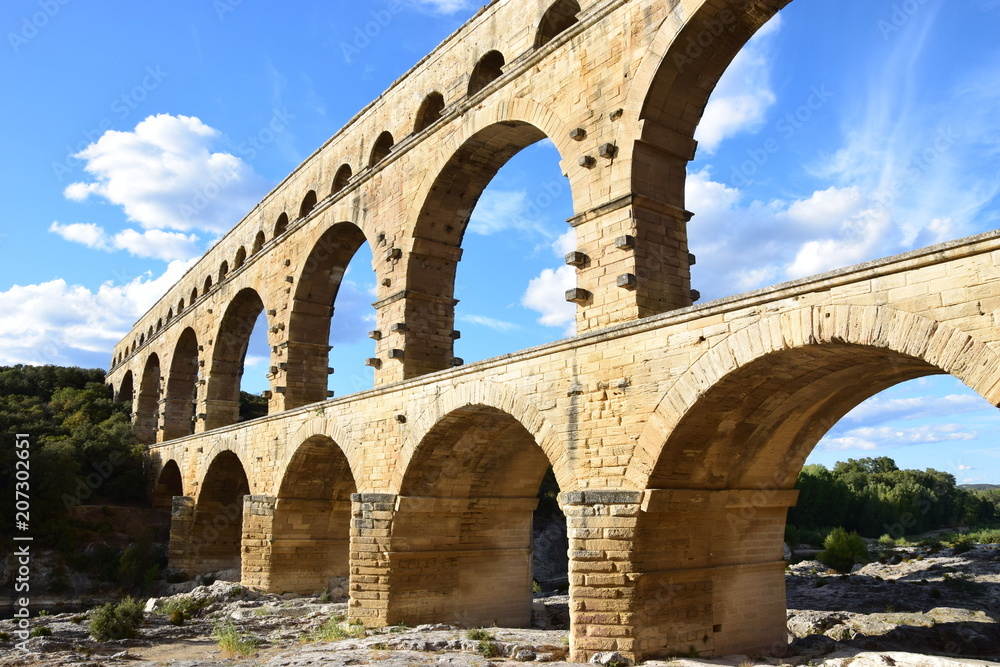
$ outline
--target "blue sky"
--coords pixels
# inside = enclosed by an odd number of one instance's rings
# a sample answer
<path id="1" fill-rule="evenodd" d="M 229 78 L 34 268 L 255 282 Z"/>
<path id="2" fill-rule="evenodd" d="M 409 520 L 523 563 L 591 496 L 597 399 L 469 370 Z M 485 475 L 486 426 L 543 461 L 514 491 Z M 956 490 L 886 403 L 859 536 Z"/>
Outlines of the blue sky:
<path id="1" fill-rule="evenodd" d="M 54 363 L 106 368 L 112 346 L 192 262 L 268 191 L 374 97 L 473 14 L 479 5 L 461 0 L 263 3 L 232 0 L 133 3 L 9 0 L 0 9 L 0 72 L 8 94 L 1 108 L 4 216 L 0 227 L 0 363 Z M 763 29 L 732 65 L 711 100 L 698 133 L 699 153 L 689 169 L 690 244 L 699 259 L 692 278 L 704 301 L 1000 227 L 1000 47 L 995 37 L 1000 21 L 998 0 L 846 0 L 837 3 L 795 0 Z M 560 260 L 568 247 L 569 190 L 553 147 L 544 141 L 521 152 L 497 175 L 473 215 L 457 280 L 458 355 L 470 362 L 571 335 L 573 309 L 560 298 L 573 274 Z M 947 375 L 899 385 L 860 406 L 830 432 L 809 460 L 829 464 L 848 457 L 889 455 L 906 467 L 936 467 L 964 481 L 1000 482 L 997 410 Z M 351 263 L 334 322 L 331 388 L 340 395 L 372 385 L 362 360 L 371 354 L 373 272 L 363 252 Z M 266 348 L 258 335 L 252 342 L 244 387 L 263 390 Z"/>

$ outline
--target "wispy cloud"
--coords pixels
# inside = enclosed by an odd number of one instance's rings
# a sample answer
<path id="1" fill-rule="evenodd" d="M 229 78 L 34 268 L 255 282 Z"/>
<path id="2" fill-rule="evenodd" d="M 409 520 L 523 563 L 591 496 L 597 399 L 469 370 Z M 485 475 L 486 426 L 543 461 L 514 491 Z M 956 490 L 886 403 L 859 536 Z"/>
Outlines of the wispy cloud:
<path id="1" fill-rule="evenodd" d="M 838 437 L 828 437 L 821 440 L 816 448 L 827 451 L 872 451 L 918 445 L 952 441 L 966 441 L 973 440 L 978 436 L 977 432 L 968 430 L 957 424 L 946 424 L 944 425 L 931 425 L 902 429 L 887 427 L 853 429 Z"/>
<path id="2" fill-rule="evenodd" d="M 521 326 L 515 323 L 485 316 L 470 314 L 465 314 L 458 316 L 460 321 L 489 328 L 500 333 L 508 333 L 521 330 Z"/>

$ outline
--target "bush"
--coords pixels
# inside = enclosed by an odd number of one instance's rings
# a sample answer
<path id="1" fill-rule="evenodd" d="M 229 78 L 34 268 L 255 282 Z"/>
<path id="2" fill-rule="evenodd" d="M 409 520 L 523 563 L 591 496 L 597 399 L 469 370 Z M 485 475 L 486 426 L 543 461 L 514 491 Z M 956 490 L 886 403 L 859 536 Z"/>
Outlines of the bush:
<path id="1" fill-rule="evenodd" d="M 171 611 L 169 615 L 169 621 L 172 625 L 179 626 L 183 625 L 186 619 L 183 611 L 176 609 Z"/>
<path id="2" fill-rule="evenodd" d="M 208 600 L 204 598 L 197 598 L 190 597 L 166 600 L 159 608 L 159 613 L 173 617 L 176 612 L 180 612 L 185 620 L 189 620 L 199 614 L 208 605 Z"/>
<path id="3" fill-rule="evenodd" d="M 975 541 L 970 536 L 966 535 L 958 538 L 951 542 L 951 546 L 954 554 L 960 554 L 968 552 L 975 548 Z"/>
<path id="4" fill-rule="evenodd" d="M 260 640 L 249 636 L 241 635 L 233 623 L 228 619 L 223 622 L 217 622 L 213 631 L 213 635 L 217 640 L 217 644 L 224 653 L 230 656 L 244 656 L 252 654 L 259 648 Z"/>
<path id="5" fill-rule="evenodd" d="M 823 563 L 841 572 L 849 572 L 855 564 L 868 562 L 868 551 L 866 543 L 856 532 L 847 533 L 843 528 L 835 528 L 826 538 L 823 543 L 824 549 L 817 555 L 817 559 Z"/>
<path id="6" fill-rule="evenodd" d="M 94 610 L 91 616 L 89 625 L 91 637 L 100 642 L 135 637 L 144 619 L 142 603 L 128 596 L 116 605 L 108 603 Z"/>
<path id="7" fill-rule="evenodd" d="M 9 633 L 0 631 L 0 642 L 9 642 L 11 641 L 11 637 Z"/>
<path id="8" fill-rule="evenodd" d="M 34 628 L 29 634 L 29 637 L 42 637 L 51 636 L 52 632 L 50 628 L 43 626 Z"/>

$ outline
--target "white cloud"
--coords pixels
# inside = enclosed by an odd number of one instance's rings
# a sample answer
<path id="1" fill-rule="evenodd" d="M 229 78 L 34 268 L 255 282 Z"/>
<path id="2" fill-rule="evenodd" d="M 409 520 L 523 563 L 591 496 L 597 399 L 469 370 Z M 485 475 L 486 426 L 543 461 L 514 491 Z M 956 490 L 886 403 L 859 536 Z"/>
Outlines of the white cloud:
<path id="1" fill-rule="evenodd" d="M 576 230 L 571 228 L 559 236 L 551 245 L 553 250 L 557 256 L 562 257 L 576 249 Z"/>
<path id="2" fill-rule="evenodd" d="M 565 301 L 565 292 L 575 287 L 577 278 L 575 268 L 570 266 L 562 266 L 556 269 L 544 269 L 539 276 L 532 279 L 522 297 L 522 305 L 541 314 L 538 322 L 544 326 L 566 327 L 567 335 L 573 335 L 576 310 L 575 304 Z"/>
<path id="3" fill-rule="evenodd" d="M 134 321 L 149 309 L 184 273 L 193 262 L 171 262 L 163 274 L 153 279 L 150 274 L 138 277 L 123 285 L 105 283 L 95 291 L 79 285 L 69 285 L 62 279 L 31 285 L 15 285 L 0 294 L 0 312 L 17 313 L 16 317 L 0 318 L 0 364 L 78 364 L 80 357 L 93 358 L 96 352 L 103 356 L 131 329 Z"/>
<path id="4" fill-rule="evenodd" d="M 451 14 L 468 8 L 472 5 L 469 0 L 412 0 L 416 6 L 426 8 L 438 13 L 447 14 Z"/>
<path id="5" fill-rule="evenodd" d="M 126 250 L 132 254 L 141 257 L 148 257 L 160 259 L 167 261 L 188 259 L 201 255 L 197 245 L 199 237 L 194 234 L 186 235 L 179 232 L 166 232 L 159 230 L 148 230 L 141 233 L 131 229 L 127 229 L 115 235 L 114 240 L 115 247 Z"/>
<path id="6" fill-rule="evenodd" d="M 711 155 L 725 139 L 743 132 L 758 130 L 763 126 L 767 113 L 776 102 L 776 97 L 771 88 L 770 77 L 771 38 L 780 30 L 782 21 L 780 13 L 764 26 L 739 53 L 721 78 L 706 107 L 695 136 L 701 150 Z"/>
<path id="7" fill-rule="evenodd" d="M 868 427 L 853 429 L 838 437 L 827 437 L 820 441 L 818 449 L 828 451 L 839 451 L 860 450 L 867 451 L 952 441 L 965 441 L 974 440 L 978 434 L 957 424 L 947 424 L 943 425 L 926 425 L 918 427 L 902 429 L 889 427 Z"/>
<path id="8" fill-rule="evenodd" d="M 75 223 L 64 225 L 54 220 L 49 227 L 49 231 L 58 235 L 68 241 L 81 244 L 94 249 L 108 250 L 106 233 L 103 228 L 93 223 Z"/>
<path id="9" fill-rule="evenodd" d="M 948 416 L 980 410 L 993 408 L 986 400 L 975 394 L 952 394 L 944 396 L 925 396 L 906 398 L 888 399 L 875 396 L 863 402 L 846 415 L 844 419 L 855 422 L 921 418 L 931 415 L 938 417 Z"/>
<path id="10" fill-rule="evenodd" d="M 212 147 L 220 138 L 220 133 L 195 117 L 160 114 L 141 121 L 132 132 L 110 131 L 75 156 L 86 161 L 85 169 L 96 180 L 71 184 L 65 190 L 65 197 L 81 201 L 97 196 L 122 207 L 129 218 L 147 229 L 170 229 L 184 231 L 198 229 L 222 232 L 231 228 L 266 193 L 266 185 L 246 162 L 231 154 L 211 151 Z"/>
<path id="11" fill-rule="evenodd" d="M 507 333 L 520 330 L 522 327 L 515 323 L 479 315 L 463 315 L 458 316 L 460 321 L 489 328 L 500 333 Z"/>

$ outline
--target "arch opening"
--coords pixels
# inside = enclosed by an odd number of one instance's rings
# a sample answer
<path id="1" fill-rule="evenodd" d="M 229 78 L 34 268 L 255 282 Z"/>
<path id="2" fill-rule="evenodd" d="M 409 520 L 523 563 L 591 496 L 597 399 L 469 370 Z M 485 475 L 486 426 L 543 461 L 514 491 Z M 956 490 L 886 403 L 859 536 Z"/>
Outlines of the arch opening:
<path id="1" fill-rule="evenodd" d="M 510 311 L 502 306 L 528 304 L 520 289 L 527 289 L 529 280 L 526 276 L 523 286 L 513 279 L 500 284 L 486 275 L 487 271 L 511 273 L 512 268 L 541 275 L 550 262 L 561 268 L 547 270 L 561 282 L 566 278 L 575 285 L 575 269 L 563 265 L 562 235 L 572 240 L 576 235 L 565 222 L 573 210 L 570 182 L 551 166 L 558 153 L 549 141 L 533 147 L 547 137 L 542 130 L 524 121 L 509 121 L 493 124 L 475 133 L 449 159 L 435 179 L 416 221 L 414 249 L 407 257 L 407 290 L 424 298 L 407 300 L 405 316 L 409 337 L 434 343 L 408 347 L 405 362 L 406 378 L 456 365 L 456 331 L 468 326 L 492 326 L 490 342 L 462 334 L 460 346 L 480 349 L 471 358 L 483 358 L 550 341 L 553 330 L 522 311 Z M 477 258 L 465 271 L 476 272 L 477 284 L 491 286 L 459 295 L 458 264 L 468 251 Z M 558 308 L 567 307 L 569 318 L 560 310 L 556 325 L 560 334 L 573 324 L 575 306 L 561 301 Z M 497 191 L 485 198 L 484 193 L 507 162 L 513 162 L 505 178 L 497 179 Z M 547 250 L 543 253 L 529 255 L 523 251 L 526 237 Z M 456 322 L 456 298 L 462 299 L 465 321 Z M 474 242 L 466 237 L 471 219 L 477 219 Z M 522 322 L 507 322 L 511 312 L 517 312 Z M 498 251 L 507 245 L 509 253 Z M 511 212 L 509 201 L 517 204 Z"/>
<path id="2" fill-rule="evenodd" d="M 346 597 L 348 591 L 351 517 L 351 496 L 357 489 L 347 458 L 336 442 L 322 435 L 308 438 L 299 446 L 288 465 L 277 495 L 274 513 L 270 580 L 267 589 L 272 592 L 315 593 L 326 590 L 340 593 L 339 597 Z"/>
<path id="3" fill-rule="evenodd" d="M 254 241 L 252 246 L 251 255 L 258 253 L 262 248 L 265 243 L 265 235 L 263 231 L 258 231 L 255 236 Z"/>
<path id="4" fill-rule="evenodd" d="M 549 557 L 561 551 L 566 556 L 565 517 L 550 515 L 558 488 L 543 484 L 550 467 L 550 461 L 528 430 L 511 415 L 491 407 L 476 405 L 455 410 L 436 424 L 422 440 L 404 475 L 398 503 L 399 509 L 393 520 L 393 551 L 399 554 L 391 576 L 422 582 L 399 592 L 390 609 L 389 622 L 423 623 L 432 620 L 472 627 L 496 624 L 505 627 L 530 627 L 533 575 L 533 536 L 545 538 L 534 542 L 534 547 Z M 546 493 L 542 514 L 538 514 L 540 489 Z M 544 516 L 547 522 L 533 528 L 534 520 Z"/>
<path id="5" fill-rule="evenodd" d="M 210 291 L 213 285 L 213 280 L 211 276 L 207 276 L 205 280 L 203 288 L 203 293 L 206 294 Z"/>
<path id="6" fill-rule="evenodd" d="M 351 351 L 358 352 L 359 344 L 370 345 L 365 334 L 371 296 L 364 274 L 371 269 L 371 253 L 364 234 L 354 223 L 342 222 L 333 225 L 320 237 L 312 248 L 297 282 L 289 324 L 287 409 L 327 399 L 332 380 L 328 369 L 335 369 L 334 360 L 349 362 L 334 348 L 334 343 L 351 345 Z M 342 368 L 341 372 L 347 369 L 349 378 L 344 378 L 343 383 L 350 381 L 355 391 L 371 386 L 364 382 L 371 375 L 357 367 Z M 353 280 L 346 277 L 353 269 L 359 269 Z M 355 364 L 364 357 L 352 355 Z"/>
<path id="7" fill-rule="evenodd" d="M 351 167 L 347 164 L 343 164 L 339 168 L 336 173 L 333 181 L 331 193 L 336 194 L 343 190 L 347 186 L 353 175 Z"/>
<path id="8" fill-rule="evenodd" d="M 163 427 L 163 440 L 169 440 L 193 434 L 195 430 L 195 422 L 197 409 L 199 365 L 198 343 L 195 332 L 191 328 L 187 328 L 182 333 L 177 342 L 172 358 L 166 386 Z"/>
<path id="9" fill-rule="evenodd" d="M 581 10 L 579 3 L 574 0 L 557 0 L 545 13 L 540 22 L 536 36 L 534 45 L 536 49 L 548 43 L 559 34 L 578 22 L 577 17 Z"/>
<path id="10" fill-rule="evenodd" d="M 699 396 L 669 432 L 648 480 L 644 509 L 637 524 L 635 566 L 641 576 L 637 599 L 646 599 L 680 580 L 707 590 L 698 613 L 689 619 L 700 636 L 703 630 L 710 639 L 704 650 L 717 654 L 757 650 L 785 638 L 785 603 L 783 547 L 787 509 L 795 503 L 794 483 L 810 452 L 830 428 L 859 403 L 890 387 L 909 380 L 944 372 L 929 362 L 882 347 L 853 344 L 841 341 L 800 346 L 766 354 L 728 373 Z M 669 620 L 672 614 L 654 609 L 642 611 L 638 624 L 665 640 L 643 657 L 654 658 L 682 648 L 687 640 Z M 747 625 L 739 610 L 752 603 L 758 621 Z"/>
<path id="11" fill-rule="evenodd" d="M 194 289 L 193 287 L 191 294 L 191 298 L 190 300 L 192 305 L 197 301 L 199 294 L 197 287 L 195 287 Z"/>
<path id="12" fill-rule="evenodd" d="M 191 527 L 191 541 L 198 547 L 191 550 L 187 565 L 189 576 L 211 572 L 225 572 L 224 576 L 240 579 L 243 529 L 243 511 L 244 497 L 250 493 L 250 487 L 244 467 L 238 456 L 230 451 L 223 451 L 213 459 L 201 483 Z"/>
<path id="13" fill-rule="evenodd" d="M 117 392 L 115 395 L 115 402 L 124 403 L 132 404 L 134 397 L 134 381 L 132 371 L 128 370 L 123 375 Z M 121 358 L 118 363 L 121 363 Z"/>
<path id="14" fill-rule="evenodd" d="M 505 63 L 504 56 L 499 51 L 491 50 L 482 56 L 474 68 L 470 77 L 468 88 L 468 95 L 472 96 L 479 92 L 492 82 L 502 76 Z"/>
<path id="15" fill-rule="evenodd" d="M 228 261 L 224 261 L 220 264 L 219 275 L 219 281 L 220 283 L 225 279 L 229 272 L 229 266 Z"/>
<path id="16" fill-rule="evenodd" d="M 211 429 L 235 423 L 240 420 L 241 388 L 251 337 L 259 317 L 264 312 L 264 305 L 258 293 L 250 287 L 240 291 L 231 301 L 221 321 L 213 346 L 211 368 L 208 378 L 207 397 L 209 404 L 206 420 L 206 429 Z"/>
<path id="17" fill-rule="evenodd" d="M 383 131 L 378 137 L 372 149 L 369 161 L 368 166 L 372 167 L 388 156 L 394 145 L 394 140 L 392 134 L 387 131 Z"/>
<path id="18" fill-rule="evenodd" d="M 152 496 L 152 504 L 154 508 L 170 510 L 172 506 L 173 496 L 183 496 L 183 483 L 179 467 L 175 460 L 171 459 L 164 465 L 157 478 Z"/>
<path id="19" fill-rule="evenodd" d="M 442 94 L 436 91 L 427 95 L 421 104 L 417 112 L 414 133 L 418 133 L 428 128 L 441 118 L 442 112 L 445 106 L 445 102 Z"/>
<path id="20" fill-rule="evenodd" d="M 289 223 L 288 213 L 282 212 L 275 223 L 273 238 L 276 238 L 285 233 Z"/>
<path id="21" fill-rule="evenodd" d="M 156 442 L 159 419 L 159 406 L 161 379 L 161 372 L 159 358 L 155 353 L 149 356 L 143 370 L 136 402 L 134 423 L 137 439 L 144 444 L 151 444 Z"/>
<path id="22" fill-rule="evenodd" d="M 314 190 L 310 190 L 304 197 L 299 210 L 299 218 L 303 218 L 309 215 L 315 207 L 317 203 L 317 195 Z"/>
<path id="23" fill-rule="evenodd" d="M 241 246 L 238 250 L 235 257 L 233 267 L 234 270 L 241 268 L 244 264 L 247 257 L 247 253 L 245 247 Z"/>

